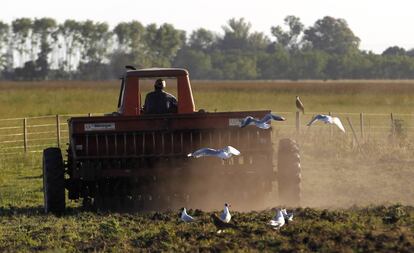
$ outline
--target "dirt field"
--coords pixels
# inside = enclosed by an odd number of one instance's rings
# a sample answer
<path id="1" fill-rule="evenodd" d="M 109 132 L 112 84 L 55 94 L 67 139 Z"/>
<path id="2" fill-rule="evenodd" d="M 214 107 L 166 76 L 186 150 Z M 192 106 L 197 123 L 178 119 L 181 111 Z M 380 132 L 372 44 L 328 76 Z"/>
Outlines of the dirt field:
<path id="1" fill-rule="evenodd" d="M 144 250 L 183 251 L 203 250 L 208 251 L 234 250 L 281 251 L 357 251 L 414 252 L 414 192 L 413 148 L 414 136 L 411 127 L 414 96 L 414 81 L 396 81 L 278 82 L 231 82 L 215 83 L 200 81 L 193 84 L 196 107 L 211 111 L 269 109 L 288 118 L 287 122 L 280 125 L 273 123 L 273 143 L 276 151 L 279 139 L 288 137 L 297 139 L 301 148 L 303 200 L 300 207 L 292 207 L 295 213 L 294 222 L 277 231 L 270 230 L 265 223 L 273 215 L 269 208 L 278 206 L 277 191 L 269 195 L 266 207 L 251 212 L 235 213 L 234 219 L 239 229 L 219 236 L 208 218 L 209 213 L 190 206 L 190 212 L 201 221 L 193 225 L 178 223 L 178 210 L 159 213 L 96 213 L 83 212 L 80 203 L 70 202 L 68 212 L 61 217 L 42 214 L 43 197 L 40 153 L 0 158 L 0 251 L 42 251 L 46 250 L 69 251 L 138 251 Z M 45 82 L 41 83 L 0 83 L 0 112 L 3 118 L 57 114 L 100 112 L 110 112 L 115 110 L 119 88 L 116 82 L 95 83 L 91 82 Z M 322 125 L 309 128 L 304 126 L 315 112 L 330 112 L 341 116 L 348 134 L 342 135 L 337 129 Z M 300 95 L 305 104 L 308 113 L 303 117 L 301 134 L 296 134 L 294 125 L 295 95 Z M 367 113 L 365 135 L 363 139 L 357 129 L 359 148 L 344 117 L 349 116 L 358 129 L 359 112 Z M 392 137 L 388 117 L 392 112 L 405 121 Z M 222 208 L 223 203 L 217 203 L 214 209 L 218 210 Z M 278 161 L 275 155 L 274 164 Z"/>

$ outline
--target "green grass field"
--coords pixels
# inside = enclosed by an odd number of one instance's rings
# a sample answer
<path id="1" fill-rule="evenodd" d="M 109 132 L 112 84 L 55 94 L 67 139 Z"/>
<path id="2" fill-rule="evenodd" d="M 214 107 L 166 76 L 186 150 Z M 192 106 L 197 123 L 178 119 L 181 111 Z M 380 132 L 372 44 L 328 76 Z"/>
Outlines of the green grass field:
<path id="1" fill-rule="evenodd" d="M 192 83 L 195 102 L 197 109 L 203 108 L 209 111 L 227 111 L 265 109 L 270 109 L 276 112 L 291 112 L 295 111 L 294 97 L 300 95 L 308 112 L 346 112 L 387 113 L 391 112 L 406 113 L 411 113 L 414 105 L 414 81 L 310 81 L 294 82 L 288 81 L 218 82 L 196 81 Z M 0 118 L 7 118 L 56 114 L 71 114 L 95 112 L 110 112 L 116 109 L 120 85 L 118 81 L 89 82 L 74 81 L 46 82 L 6 82 L 0 83 Z M 145 83 L 142 98 L 151 88 L 151 84 Z M 174 85 L 171 85 L 170 92 L 175 93 Z"/>
<path id="2" fill-rule="evenodd" d="M 101 251 L 119 252 L 136 251 L 277 251 L 287 252 L 308 251 L 414 252 L 414 186 L 411 182 L 414 178 L 413 161 L 414 147 L 409 125 L 403 125 L 405 135 L 392 141 L 388 138 L 389 128 L 385 129 L 379 137 L 361 139 L 361 152 L 352 140 L 352 135 L 341 136 L 334 128 L 331 135 L 328 127 L 321 126 L 303 130 L 301 135 L 295 135 L 294 124 L 290 123 L 282 127 L 274 126 L 273 135 L 276 150 L 280 137 L 296 137 L 301 145 L 303 199 L 301 208 L 294 208 L 295 215 L 294 222 L 276 232 L 265 225 L 272 215 L 269 209 L 242 213 L 234 212 L 234 219 L 240 229 L 218 234 L 208 218 L 209 213 L 192 207 L 191 213 L 200 220 L 195 224 L 183 224 L 178 222 L 177 209 L 170 212 L 132 213 L 92 213 L 83 211 L 79 203 L 69 202 L 68 212 L 61 217 L 43 214 L 43 203 L 41 161 L 41 153 L 0 157 L 0 252 L 50 251 L 54 252 Z M 275 112 L 282 112 L 289 120 L 293 117 L 295 96 L 300 95 L 310 115 L 315 112 L 353 113 L 404 114 L 406 122 L 410 122 L 414 96 L 414 81 L 391 81 L 281 82 L 214 82 L 201 81 L 192 83 L 197 109 L 204 108 L 209 111 L 270 109 Z M 50 82 L 37 83 L 0 83 L 0 118 L 8 118 L 57 114 L 72 114 L 94 112 L 113 112 L 116 108 L 119 86 L 117 82 Z M 269 208 L 278 206 L 276 193 L 269 197 Z M 372 125 L 380 120 L 373 117 L 369 119 Z M 152 85 L 146 84 L 144 92 L 149 91 Z M 223 203 L 217 203 L 217 210 L 221 209 Z M 384 116 L 384 126 L 389 116 Z"/>

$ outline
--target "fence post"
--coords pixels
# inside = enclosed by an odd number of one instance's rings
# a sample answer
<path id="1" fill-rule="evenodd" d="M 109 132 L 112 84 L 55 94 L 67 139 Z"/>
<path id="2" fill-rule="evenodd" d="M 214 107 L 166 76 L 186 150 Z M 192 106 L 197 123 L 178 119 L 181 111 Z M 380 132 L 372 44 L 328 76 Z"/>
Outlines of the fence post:
<path id="1" fill-rule="evenodd" d="M 297 134 L 300 134 L 300 112 L 298 111 L 296 111 L 296 130 Z"/>
<path id="2" fill-rule="evenodd" d="M 28 142 L 27 124 L 27 118 L 24 118 L 23 121 L 23 136 L 24 140 L 23 138 L 24 144 L 24 152 L 27 152 L 28 146 L 27 144 Z"/>
<path id="3" fill-rule="evenodd" d="M 393 113 L 390 114 L 391 124 L 392 138 L 394 141 L 395 133 L 395 125 Z"/>
<path id="4" fill-rule="evenodd" d="M 60 119 L 58 113 L 56 116 L 56 127 L 57 141 L 57 145 L 60 149 L 61 130 L 60 132 Z"/>
<path id="5" fill-rule="evenodd" d="M 362 111 L 360 114 L 360 127 L 361 135 L 361 139 L 364 140 L 364 117 Z"/>
<path id="6" fill-rule="evenodd" d="M 357 136 L 355 132 L 351 121 L 349 117 L 346 118 L 349 124 L 353 134 L 353 136 L 357 144 L 359 150 L 362 154 L 362 150 L 359 142 L 357 138 Z"/>
<path id="7" fill-rule="evenodd" d="M 333 136 L 333 128 L 331 124 L 329 124 L 330 134 L 330 138 L 334 137 Z M 331 116 L 332 116 L 332 112 L 328 112 L 328 115 Z"/>

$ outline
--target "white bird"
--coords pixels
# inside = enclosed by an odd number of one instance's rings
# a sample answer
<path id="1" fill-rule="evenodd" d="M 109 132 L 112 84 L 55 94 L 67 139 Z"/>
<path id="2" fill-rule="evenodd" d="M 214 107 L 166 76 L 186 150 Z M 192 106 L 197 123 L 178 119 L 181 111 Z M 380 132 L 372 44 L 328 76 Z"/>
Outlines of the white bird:
<path id="1" fill-rule="evenodd" d="M 181 213 L 181 220 L 184 222 L 192 222 L 196 220 L 191 216 L 187 214 L 186 208 L 183 208 L 182 212 Z"/>
<path id="2" fill-rule="evenodd" d="M 341 120 L 337 117 L 329 116 L 330 115 L 317 114 L 307 125 L 307 126 L 311 126 L 314 122 L 319 121 L 321 121 L 325 123 L 326 124 L 333 124 L 337 126 L 341 131 L 345 133 L 345 129 L 343 125 L 342 124 Z"/>
<path id="3" fill-rule="evenodd" d="M 233 156 L 234 155 L 240 155 L 240 151 L 235 148 L 231 146 L 227 146 L 222 149 L 218 149 L 206 148 L 202 148 L 192 153 L 190 153 L 186 156 L 197 158 L 205 156 L 214 156 L 218 157 L 222 159 L 227 159 Z"/>
<path id="4" fill-rule="evenodd" d="M 279 209 L 271 209 L 276 211 L 276 215 L 269 221 L 268 225 L 272 226 L 273 228 L 273 229 L 277 230 L 281 228 L 285 223 L 285 219 L 283 214 L 281 210 Z"/>
<path id="5" fill-rule="evenodd" d="M 286 120 L 284 117 L 277 115 L 269 113 L 270 114 L 267 114 L 261 119 L 260 120 L 252 117 L 253 116 L 248 116 L 241 120 L 240 125 L 241 128 L 245 127 L 249 125 L 257 125 L 255 126 L 262 129 L 266 129 L 270 128 L 270 124 L 268 123 L 272 120 L 279 121 L 284 121 Z"/>
<path id="6" fill-rule="evenodd" d="M 231 215 L 229 209 L 230 205 L 226 203 L 225 202 L 223 212 L 221 213 L 220 218 L 223 222 L 228 223 L 229 223 L 231 219 Z"/>
<path id="7" fill-rule="evenodd" d="M 293 221 L 293 212 L 291 213 L 287 213 L 287 210 L 285 209 L 283 209 L 281 210 L 286 222 L 288 223 Z"/>

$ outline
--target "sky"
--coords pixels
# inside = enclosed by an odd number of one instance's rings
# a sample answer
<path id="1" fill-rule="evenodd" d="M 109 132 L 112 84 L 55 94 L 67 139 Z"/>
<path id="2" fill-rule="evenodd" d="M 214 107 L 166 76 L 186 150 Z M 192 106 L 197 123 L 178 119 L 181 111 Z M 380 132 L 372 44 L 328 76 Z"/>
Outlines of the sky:
<path id="1" fill-rule="evenodd" d="M 377 1 L 371 0 L 260 0 L 253 1 L 238 0 L 212 0 L 206 1 L 198 0 L 148 0 L 144 1 L 132 0 L 69 0 L 65 1 L 57 0 L 2 0 L 8 3 L 2 5 L 0 9 L 0 20 L 4 22 L 10 22 L 16 18 L 25 17 L 37 18 L 50 17 L 62 22 L 67 19 L 84 20 L 90 19 L 95 21 L 106 22 L 112 27 L 122 21 L 138 20 L 145 25 L 152 23 L 160 24 L 171 23 L 178 29 L 186 30 L 189 34 L 194 30 L 202 27 L 222 34 L 222 28 L 230 18 L 243 18 L 252 24 L 252 30 L 262 32 L 270 36 L 270 27 L 284 24 L 283 19 L 288 15 L 293 15 L 300 18 L 305 27 L 312 26 L 317 20 L 327 16 L 345 19 L 353 32 L 361 39 L 360 49 L 381 53 L 388 47 L 397 45 L 408 50 L 414 48 L 414 35 L 412 28 L 414 21 L 414 1 L 410 0 Z"/>

